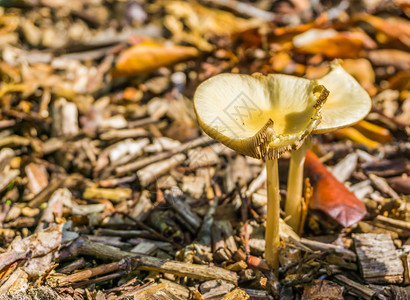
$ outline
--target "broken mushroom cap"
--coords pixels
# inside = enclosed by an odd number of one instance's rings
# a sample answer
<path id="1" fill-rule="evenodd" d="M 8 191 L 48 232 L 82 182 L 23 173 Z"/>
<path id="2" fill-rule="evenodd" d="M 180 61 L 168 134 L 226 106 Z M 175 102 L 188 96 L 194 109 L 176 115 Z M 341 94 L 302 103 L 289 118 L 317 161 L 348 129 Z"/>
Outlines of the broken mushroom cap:
<path id="1" fill-rule="evenodd" d="M 259 74 L 250 75 L 234 74 L 220 74 L 209 79 L 198 86 L 194 96 L 194 106 L 198 121 L 205 133 L 237 152 L 259 159 L 270 159 L 277 158 L 285 151 L 299 148 L 305 139 L 320 122 L 320 111 L 328 95 L 327 89 L 316 81 L 286 75 L 272 74 L 266 76 Z"/>
<path id="2" fill-rule="evenodd" d="M 334 60 L 331 65 L 331 71 L 323 77 L 317 80 L 321 84 L 327 87 L 330 93 L 321 112 L 322 120 L 313 133 L 324 133 L 329 132 L 355 124 L 364 118 L 370 111 L 372 104 L 370 97 L 368 94 L 352 76 L 346 72 L 340 64 L 338 60 Z"/>

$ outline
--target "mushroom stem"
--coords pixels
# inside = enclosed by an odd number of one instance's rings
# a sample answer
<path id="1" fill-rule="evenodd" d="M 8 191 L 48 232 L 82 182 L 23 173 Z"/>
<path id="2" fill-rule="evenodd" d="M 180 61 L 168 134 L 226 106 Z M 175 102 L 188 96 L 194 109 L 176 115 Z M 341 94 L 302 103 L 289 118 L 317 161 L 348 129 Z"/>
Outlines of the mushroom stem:
<path id="1" fill-rule="evenodd" d="M 305 159 L 306 151 L 308 148 L 307 144 L 307 140 L 299 149 L 291 152 L 288 180 L 287 190 L 287 194 L 285 208 L 285 212 L 286 216 L 291 216 L 287 222 L 293 229 L 296 232 L 300 234 L 301 229 L 300 226 L 302 206 L 303 173 L 303 168 Z"/>
<path id="2" fill-rule="evenodd" d="M 278 162 L 277 158 L 273 159 L 269 159 L 266 161 L 267 181 L 267 216 L 265 236 L 265 258 L 269 265 L 277 272 L 279 265 L 279 229 L 280 207 L 279 181 L 278 174 Z"/>

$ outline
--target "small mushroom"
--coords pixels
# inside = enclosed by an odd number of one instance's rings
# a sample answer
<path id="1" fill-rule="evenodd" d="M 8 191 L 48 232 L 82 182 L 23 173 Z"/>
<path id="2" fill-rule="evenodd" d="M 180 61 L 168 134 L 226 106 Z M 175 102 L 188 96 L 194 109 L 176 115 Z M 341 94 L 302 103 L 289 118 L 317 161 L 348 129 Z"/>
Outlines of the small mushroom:
<path id="1" fill-rule="evenodd" d="M 267 218 L 265 238 L 265 257 L 270 266 L 277 271 L 278 265 L 279 225 L 280 198 L 277 160 L 283 152 L 298 148 L 319 123 L 320 119 L 320 110 L 327 97 L 328 92 L 324 86 L 315 81 L 286 75 L 272 74 L 266 76 L 259 74 L 250 75 L 234 74 L 220 74 L 209 79 L 198 86 L 194 96 L 194 106 L 199 124 L 206 134 L 230 148 L 242 154 L 266 161 L 267 177 Z"/>
<path id="2" fill-rule="evenodd" d="M 369 113 L 372 103 L 368 94 L 353 77 L 346 72 L 340 64 L 340 60 L 336 60 L 331 63 L 331 72 L 316 81 L 326 87 L 330 93 L 321 111 L 322 119 L 317 128 L 313 130 L 313 133 L 326 133 L 355 124 L 364 118 Z M 292 152 L 289 169 L 287 192 L 287 196 L 285 208 L 286 215 L 292 217 L 287 221 L 297 233 L 302 231 L 300 222 L 302 205 L 303 168 L 305 157 L 305 153 L 308 147 L 307 142 L 297 150 Z"/>

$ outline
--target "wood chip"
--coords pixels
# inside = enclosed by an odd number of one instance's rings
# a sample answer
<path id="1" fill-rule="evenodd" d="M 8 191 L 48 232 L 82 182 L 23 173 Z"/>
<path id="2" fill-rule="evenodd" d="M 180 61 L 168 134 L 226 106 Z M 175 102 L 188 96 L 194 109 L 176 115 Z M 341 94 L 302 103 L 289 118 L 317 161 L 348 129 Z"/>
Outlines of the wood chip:
<path id="1" fill-rule="evenodd" d="M 368 233 L 364 234 L 354 234 L 353 237 L 355 248 L 361 268 L 362 275 L 367 282 L 383 284 L 381 283 L 401 283 L 403 280 L 403 271 L 404 273 L 403 265 L 397 253 L 390 235 L 386 234 L 377 234 Z"/>
<path id="2" fill-rule="evenodd" d="M 239 288 L 237 288 L 235 289 L 223 297 L 222 300 L 246 300 L 250 299 L 250 296 L 243 290 Z"/>

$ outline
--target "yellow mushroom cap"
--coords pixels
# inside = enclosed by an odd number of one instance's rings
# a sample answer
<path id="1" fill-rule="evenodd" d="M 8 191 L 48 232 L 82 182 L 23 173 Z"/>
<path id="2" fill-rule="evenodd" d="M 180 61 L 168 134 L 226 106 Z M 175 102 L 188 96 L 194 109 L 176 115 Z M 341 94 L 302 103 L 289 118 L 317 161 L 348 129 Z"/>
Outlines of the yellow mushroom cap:
<path id="1" fill-rule="evenodd" d="M 200 125 L 207 134 L 232 149 L 249 156 L 261 159 L 278 157 L 285 151 L 299 148 L 304 140 L 320 122 L 320 110 L 328 94 L 326 88 L 315 81 L 286 75 L 272 74 L 266 76 L 259 74 L 250 75 L 234 74 L 220 74 L 209 79 L 198 86 L 194 96 L 194 108 Z"/>
<path id="2" fill-rule="evenodd" d="M 372 104 L 370 97 L 368 94 L 352 76 L 346 72 L 337 60 L 334 60 L 331 65 L 331 71 L 323 77 L 317 80 L 321 84 L 327 87 L 330 93 L 322 110 L 322 120 L 313 133 L 324 133 L 333 131 L 337 129 L 352 125 L 363 119 L 370 111 Z"/>

